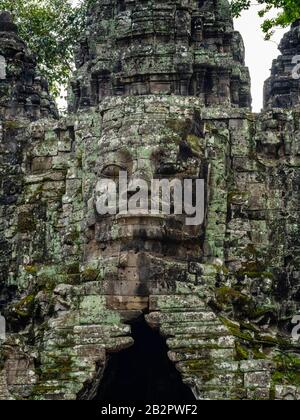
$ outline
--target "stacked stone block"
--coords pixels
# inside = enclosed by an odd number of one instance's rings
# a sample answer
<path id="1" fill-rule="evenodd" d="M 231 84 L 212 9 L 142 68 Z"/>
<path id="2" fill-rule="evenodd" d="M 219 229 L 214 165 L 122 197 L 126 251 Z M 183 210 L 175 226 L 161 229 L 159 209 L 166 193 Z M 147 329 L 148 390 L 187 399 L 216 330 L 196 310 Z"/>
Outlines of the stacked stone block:
<path id="1" fill-rule="evenodd" d="M 285 34 L 279 46 L 279 48 L 282 54 L 275 60 L 273 62 L 270 78 L 265 82 L 264 95 L 264 106 L 266 109 L 277 108 L 283 108 L 287 109 L 299 104 L 300 94 L 300 74 L 299 70 L 300 56 L 300 22 L 298 19 L 292 26 L 291 30 Z"/>
<path id="2" fill-rule="evenodd" d="M 244 47 L 240 34 L 234 31 L 228 2 L 221 0 L 216 2 L 212 1 L 146 1 L 98 2 L 92 6 L 88 16 L 88 30 L 77 53 L 77 71 L 71 84 L 72 88 L 71 110 L 76 110 L 96 105 L 108 96 L 157 95 L 175 95 L 200 97 L 204 106 L 227 105 L 249 107 L 251 102 L 249 73 L 244 64 Z"/>
<path id="3" fill-rule="evenodd" d="M 151 327 L 157 329 L 167 340 L 170 357 L 198 400 L 239 400 L 299 399 L 299 346 L 291 340 L 291 319 L 299 310 L 299 109 L 270 109 L 258 115 L 250 113 L 247 71 L 243 65 L 243 49 L 240 38 L 233 30 L 227 3 L 203 2 L 99 1 L 89 13 L 89 27 L 78 54 L 71 106 L 76 112 L 57 120 L 43 108 L 23 107 L 16 117 L 14 88 L 2 116 L 0 230 L 1 309 L 8 323 L 7 339 L 1 346 L 0 399 L 94 399 L 111 354 L 132 346 L 130 322 L 143 316 Z M 139 218 L 131 219 L 101 218 L 95 209 L 95 187 L 110 164 L 126 166 L 130 173 L 140 173 L 147 178 L 171 172 L 204 178 L 206 186 L 206 215 L 204 225 L 187 231 L 181 220 Z M 15 34 L 15 28 L 5 13 L 5 36 Z"/>

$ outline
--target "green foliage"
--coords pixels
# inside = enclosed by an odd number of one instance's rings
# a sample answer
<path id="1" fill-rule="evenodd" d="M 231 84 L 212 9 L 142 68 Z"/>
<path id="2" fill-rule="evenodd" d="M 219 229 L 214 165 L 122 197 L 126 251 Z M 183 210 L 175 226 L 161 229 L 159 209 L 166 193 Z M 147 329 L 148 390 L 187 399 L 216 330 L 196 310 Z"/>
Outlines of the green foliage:
<path id="1" fill-rule="evenodd" d="M 274 28 L 279 27 L 286 27 L 293 23 L 300 18 L 300 0 L 257 0 L 255 3 L 262 6 L 262 9 L 258 13 L 259 16 L 265 18 L 265 19 L 262 25 L 263 32 L 265 33 L 266 39 L 270 39 L 270 38 L 274 32 Z M 243 10 L 247 10 L 254 4 L 249 0 L 231 0 L 231 4 L 234 17 L 239 17 Z M 278 10 L 278 16 L 272 19 L 267 18 L 267 14 L 273 10 Z"/>
<path id="2" fill-rule="evenodd" d="M 74 61 L 73 56 L 74 46 L 82 33 L 85 23 L 86 9 L 90 0 L 79 2 L 77 7 L 72 0 L 0 0 L 0 10 L 9 11 L 13 16 L 15 22 L 18 26 L 20 37 L 25 41 L 32 52 L 36 55 L 40 73 L 48 80 L 51 92 L 57 97 L 60 85 L 65 85 L 69 79 L 73 66 Z"/>

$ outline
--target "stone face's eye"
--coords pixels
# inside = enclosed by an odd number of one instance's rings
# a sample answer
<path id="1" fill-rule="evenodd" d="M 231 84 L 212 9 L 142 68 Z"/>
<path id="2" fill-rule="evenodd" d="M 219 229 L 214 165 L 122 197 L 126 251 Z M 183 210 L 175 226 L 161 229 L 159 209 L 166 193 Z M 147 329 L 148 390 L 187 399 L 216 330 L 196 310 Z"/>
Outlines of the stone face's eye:
<path id="1" fill-rule="evenodd" d="M 122 171 L 126 171 L 126 168 L 116 164 L 110 164 L 112 165 L 108 165 L 102 169 L 101 174 L 103 176 L 111 178 L 116 178 L 118 177 L 120 172 Z"/>

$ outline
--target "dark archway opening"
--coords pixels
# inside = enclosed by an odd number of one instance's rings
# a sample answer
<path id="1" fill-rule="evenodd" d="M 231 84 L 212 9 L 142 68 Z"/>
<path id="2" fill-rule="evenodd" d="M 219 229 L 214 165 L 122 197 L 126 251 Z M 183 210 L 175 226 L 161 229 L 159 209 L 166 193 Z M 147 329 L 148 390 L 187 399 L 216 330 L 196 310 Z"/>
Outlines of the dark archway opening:
<path id="1" fill-rule="evenodd" d="M 168 350 L 165 340 L 160 336 L 158 332 L 151 329 L 144 320 L 135 321 L 132 325 L 132 334 L 135 344 L 130 348 L 112 355 L 105 371 L 95 400 L 102 401 L 145 402 L 149 401 L 162 402 L 190 402 L 195 401 L 195 397 L 189 387 L 182 382 L 181 375 L 176 369 L 174 365 L 169 359 L 167 354 Z"/>

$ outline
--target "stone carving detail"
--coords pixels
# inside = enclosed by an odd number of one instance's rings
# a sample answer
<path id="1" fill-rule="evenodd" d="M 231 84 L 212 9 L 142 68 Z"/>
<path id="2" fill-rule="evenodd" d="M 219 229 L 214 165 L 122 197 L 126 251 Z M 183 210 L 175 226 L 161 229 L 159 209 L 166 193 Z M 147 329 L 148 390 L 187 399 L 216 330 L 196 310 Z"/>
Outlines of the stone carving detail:
<path id="1" fill-rule="evenodd" d="M 197 399 L 269 400 L 300 399 L 299 380 L 299 345 L 291 339 L 291 320 L 299 311 L 300 271 L 299 246 L 299 172 L 300 146 L 299 105 L 292 94 L 291 109 L 269 109 L 257 115 L 250 112 L 249 81 L 243 62 L 244 53 L 240 35 L 234 32 L 226 1 L 118 1 L 98 1 L 90 11 L 86 38 L 82 40 L 77 57 L 77 67 L 72 84 L 70 105 L 74 112 L 58 119 L 42 80 L 36 83 L 34 62 L 16 34 L 16 29 L 6 13 L 0 17 L 0 53 L 9 61 L 6 48 L 21 48 L 27 59 L 18 65 L 32 76 L 28 85 L 21 71 L 15 79 L 7 70 L 7 79 L 0 82 L 0 184 L 0 311 L 6 319 L 7 329 L 6 339 L 0 349 L 0 399 L 94 399 L 111 354 L 132 346 L 131 323 L 142 318 L 165 337 L 169 350 L 168 355 Z M 202 226 L 185 226 L 181 217 L 117 217 L 100 217 L 95 208 L 95 186 L 102 177 L 116 178 L 121 168 L 148 181 L 152 178 L 191 177 L 204 179 L 206 187 L 205 220 Z M 32 95 L 41 95 L 46 101 L 34 102 Z M 294 36 L 295 26 L 286 39 Z"/>
<path id="2" fill-rule="evenodd" d="M 0 109 L 0 116 L 5 119 L 27 117 L 31 120 L 51 116 L 57 116 L 56 106 L 53 101 L 49 96 L 47 82 L 40 77 L 36 71 L 36 63 L 34 58 L 17 34 L 17 29 L 8 13 L 0 11 Z"/>
<path id="3" fill-rule="evenodd" d="M 72 110 L 96 105 L 108 96 L 160 94 L 169 95 L 195 96 L 201 98 L 203 104 L 208 106 L 227 105 L 250 107 L 250 80 L 248 71 L 244 66 L 244 47 L 240 34 L 234 31 L 228 3 L 222 0 L 201 2 L 193 0 L 188 2 L 184 1 L 172 1 L 150 2 L 145 5 L 138 1 L 124 1 L 121 8 L 118 1 L 111 2 L 99 1 L 91 8 L 89 16 L 89 28 L 77 54 L 77 70 L 72 85 L 73 97 Z"/>
<path id="4" fill-rule="evenodd" d="M 291 30 L 286 34 L 284 36 L 280 44 L 279 48 L 282 54 L 275 60 L 273 62 L 271 73 L 271 77 L 266 81 L 264 94 L 265 98 L 265 108 L 289 108 L 299 104 L 300 100 L 300 74 L 299 70 L 300 56 L 300 20 L 293 24 Z"/>

